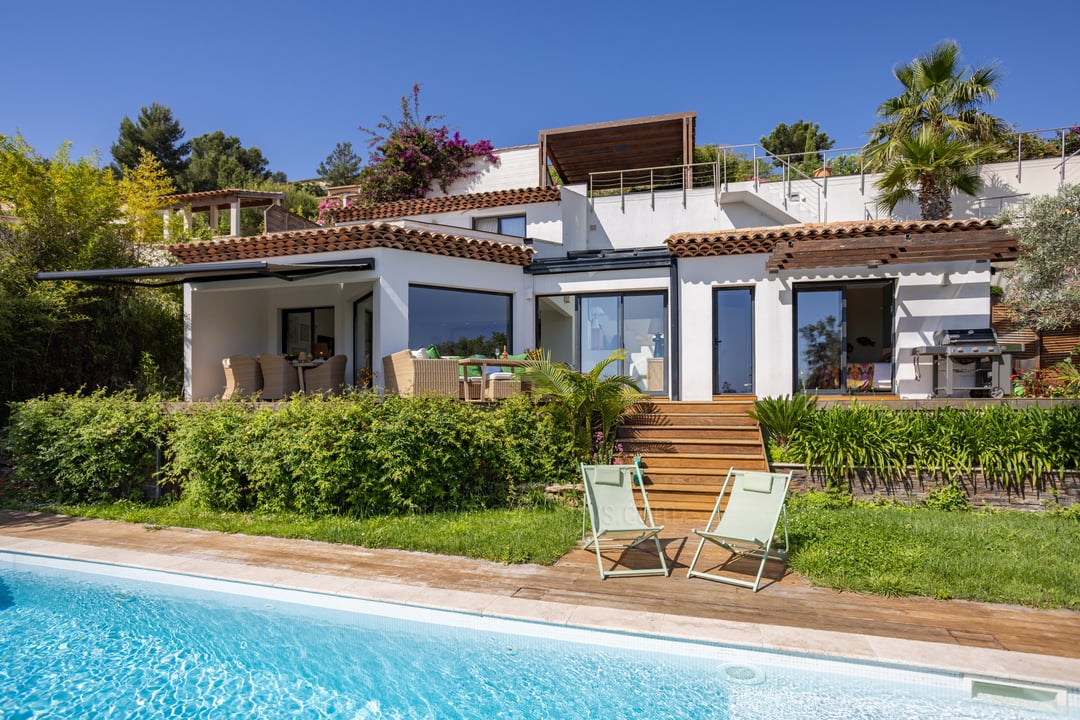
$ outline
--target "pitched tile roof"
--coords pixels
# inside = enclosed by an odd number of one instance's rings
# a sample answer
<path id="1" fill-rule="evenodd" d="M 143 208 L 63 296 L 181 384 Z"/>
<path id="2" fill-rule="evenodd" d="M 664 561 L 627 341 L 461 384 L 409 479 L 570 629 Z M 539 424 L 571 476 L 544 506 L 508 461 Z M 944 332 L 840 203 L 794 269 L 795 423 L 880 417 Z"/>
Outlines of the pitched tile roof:
<path id="1" fill-rule="evenodd" d="M 385 223 L 341 226 L 276 233 L 258 236 L 232 238 L 169 245 L 167 249 L 183 264 L 265 258 L 373 248 L 384 248 L 523 266 L 529 265 L 534 249 L 525 246 L 416 229 Z"/>
<path id="2" fill-rule="evenodd" d="M 555 202 L 560 200 L 560 192 L 558 187 L 539 188 L 541 187 L 492 191 L 487 192 L 416 199 L 370 205 L 355 205 L 339 209 L 334 216 L 337 222 L 347 222 L 386 219 L 514 206 L 537 203 Z"/>
<path id="3" fill-rule="evenodd" d="M 989 219 L 896 222 L 890 221 L 862 221 L 750 228 L 709 233 L 678 233 L 667 238 L 666 242 L 673 255 L 680 257 L 707 257 L 770 253 L 766 265 L 769 270 L 828 267 L 861 264 L 873 266 L 897 263 L 976 259 L 1014 259 L 1017 252 L 1016 240 Z"/>

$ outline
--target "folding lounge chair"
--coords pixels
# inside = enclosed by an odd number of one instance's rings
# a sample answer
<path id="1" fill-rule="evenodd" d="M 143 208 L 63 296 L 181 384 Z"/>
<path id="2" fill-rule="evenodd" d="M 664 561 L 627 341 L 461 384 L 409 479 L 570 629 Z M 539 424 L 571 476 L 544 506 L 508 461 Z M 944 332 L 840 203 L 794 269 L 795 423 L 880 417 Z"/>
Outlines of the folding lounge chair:
<path id="1" fill-rule="evenodd" d="M 582 465 L 581 469 L 585 491 L 587 509 L 591 523 L 591 535 L 584 547 L 595 550 L 602 580 L 611 576 L 624 575 L 670 574 L 658 537 L 664 526 L 655 526 L 644 487 L 638 481 L 638 471 L 634 465 Z M 650 539 L 654 540 L 659 559 L 659 567 L 637 569 L 605 570 L 602 551 L 613 549 L 631 549 Z M 644 509 L 644 519 L 635 504 L 633 490 L 635 483 L 640 490 Z"/>
<path id="2" fill-rule="evenodd" d="M 734 470 L 730 468 L 705 530 L 693 530 L 702 539 L 688 570 L 688 577 L 700 577 L 752 588 L 755 593 L 758 589 L 767 560 L 771 558 L 786 561 L 788 548 L 788 536 L 785 500 L 792 473 L 783 474 Z M 706 541 L 719 545 L 733 554 L 720 566 L 721 570 L 733 560 L 740 557 L 761 558 L 754 582 L 746 580 L 694 570 Z M 783 516 L 783 549 L 773 548 L 778 521 Z"/>

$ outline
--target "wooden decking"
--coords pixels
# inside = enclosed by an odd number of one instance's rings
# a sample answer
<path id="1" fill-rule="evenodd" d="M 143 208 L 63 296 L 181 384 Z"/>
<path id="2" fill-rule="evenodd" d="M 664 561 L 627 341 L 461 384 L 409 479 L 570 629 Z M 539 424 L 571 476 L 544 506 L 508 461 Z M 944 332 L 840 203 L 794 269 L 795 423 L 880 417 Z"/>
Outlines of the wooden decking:
<path id="1" fill-rule="evenodd" d="M 0 511 L 0 549 L 32 551 L 32 540 L 101 548 L 107 557 L 122 558 L 127 550 L 169 557 L 186 572 L 198 574 L 201 564 L 228 562 L 244 572 L 259 568 L 273 572 L 290 570 L 326 576 L 328 589 L 332 579 L 368 580 L 408 587 L 420 600 L 450 596 L 459 591 L 603 609 L 620 609 L 679 616 L 688 619 L 715 619 L 767 625 L 796 638 L 801 630 L 818 630 L 937 643 L 946 654 L 946 647 L 989 648 L 1073 659 L 1080 658 L 1080 613 L 929 599 L 883 598 L 809 587 L 801 578 L 789 572 L 777 581 L 764 581 L 761 592 L 685 577 L 686 566 L 696 546 L 688 529 L 699 522 L 690 516 L 669 516 L 661 541 L 673 576 L 599 579 L 595 555 L 578 547 L 553 566 L 511 565 L 393 550 L 375 550 L 333 544 L 166 528 L 11 511 Z M 723 553 L 716 548 L 708 557 L 712 563 L 724 560 Z M 637 550 L 624 553 L 622 560 L 633 566 Z M 731 638 L 710 636 L 701 639 L 723 642 Z M 766 575 L 784 570 L 773 564 Z"/>
<path id="2" fill-rule="evenodd" d="M 651 507 L 661 511 L 709 513 L 730 467 L 747 470 L 768 470 L 768 464 L 759 424 L 748 415 L 754 403 L 753 396 L 728 396 L 713 402 L 655 401 L 638 405 L 619 428 L 618 438 L 627 454 L 641 456 Z"/>

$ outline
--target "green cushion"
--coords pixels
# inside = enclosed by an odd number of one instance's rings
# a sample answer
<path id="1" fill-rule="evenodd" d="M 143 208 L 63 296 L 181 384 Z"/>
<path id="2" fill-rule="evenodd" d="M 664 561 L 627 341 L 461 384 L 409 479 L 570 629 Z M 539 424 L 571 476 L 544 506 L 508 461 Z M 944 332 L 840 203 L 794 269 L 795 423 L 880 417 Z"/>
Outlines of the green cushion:
<path id="1" fill-rule="evenodd" d="M 482 373 L 482 368 L 479 366 L 466 366 L 466 377 L 481 377 Z M 470 356 L 475 359 L 483 359 L 485 356 L 481 354 L 476 355 Z"/>
<path id="2" fill-rule="evenodd" d="M 426 348 L 427 357 L 430 359 L 439 359 L 440 355 L 435 345 L 433 344 Z"/>
<path id="3" fill-rule="evenodd" d="M 508 356 L 507 359 L 518 361 L 525 361 L 528 357 L 528 353 L 522 353 L 520 354 L 513 354 Z M 524 373 L 525 368 L 521 367 L 503 367 L 502 370 L 520 375 Z"/>

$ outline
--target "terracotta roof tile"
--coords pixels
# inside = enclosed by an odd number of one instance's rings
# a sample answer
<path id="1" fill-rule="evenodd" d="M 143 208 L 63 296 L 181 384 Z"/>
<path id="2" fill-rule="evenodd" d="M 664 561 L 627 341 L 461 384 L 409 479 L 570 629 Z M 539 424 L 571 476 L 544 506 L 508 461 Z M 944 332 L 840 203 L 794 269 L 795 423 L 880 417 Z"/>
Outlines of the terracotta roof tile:
<path id="1" fill-rule="evenodd" d="M 674 255 L 682 257 L 700 257 L 734 255 L 771 252 L 778 241 L 888 237 L 913 233 L 921 234 L 990 229 L 997 227 L 990 219 L 964 219 L 955 220 L 894 222 L 890 221 L 852 221 L 784 226 L 773 226 L 720 231 L 709 233 L 676 233 L 665 240 Z"/>
<path id="2" fill-rule="evenodd" d="M 890 221 L 867 221 L 752 228 L 709 233 L 681 233 L 670 236 L 666 242 L 673 255 L 681 257 L 715 257 L 748 254 L 768 254 L 766 269 L 770 271 L 856 266 L 876 267 L 892 264 L 944 262 L 956 260 L 980 260 L 1003 261 L 1015 259 L 1018 251 L 1017 239 L 988 219 L 896 222 Z"/>
<path id="3" fill-rule="evenodd" d="M 231 238 L 169 245 L 167 249 L 184 264 L 206 262 L 244 260 L 360 249 L 385 248 L 523 266 L 530 264 L 534 249 L 525 246 L 415 229 L 384 223 L 364 224 L 283 232 L 250 237 Z"/>
<path id="4" fill-rule="evenodd" d="M 493 191 L 478 193 L 425 198 L 372 205 L 355 205 L 338 210 L 335 216 L 336 222 L 349 222 L 409 217 L 424 215 L 514 206 L 537 203 L 555 202 L 560 200 L 559 187 L 529 188 Z"/>

